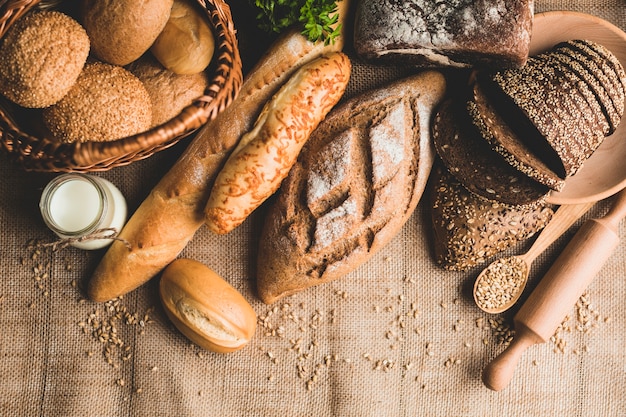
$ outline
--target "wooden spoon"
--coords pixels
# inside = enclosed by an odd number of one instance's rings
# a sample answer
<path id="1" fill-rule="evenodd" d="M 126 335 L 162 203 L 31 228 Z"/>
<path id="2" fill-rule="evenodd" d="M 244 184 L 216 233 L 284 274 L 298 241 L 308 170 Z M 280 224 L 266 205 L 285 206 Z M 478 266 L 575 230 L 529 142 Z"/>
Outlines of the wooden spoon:
<path id="1" fill-rule="evenodd" d="M 529 275 L 532 262 L 595 204 L 593 201 L 584 203 L 560 206 L 548 224 L 541 232 L 529 250 L 524 254 L 495 260 L 480 273 L 475 282 L 473 290 L 474 299 L 479 308 L 488 313 L 494 314 L 503 312 L 515 304 L 523 292 Z"/>
<path id="2" fill-rule="evenodd" d="M 602 219 L 591 219 L 584 223 L 514 317 L 515 337 L 509 346 L 483 370 L 483 383 L 489 388 L 497 391 L 506 387 L 511 380 L 518 362 L 527 348 L 536 343 L 542 343 L 548 340 L 610 256 L 618 245 L 620 240 L 618 235 L 619 223 L 626 214 L 626 190 L 622 190 L 619 194 L 610 210 Z"/>

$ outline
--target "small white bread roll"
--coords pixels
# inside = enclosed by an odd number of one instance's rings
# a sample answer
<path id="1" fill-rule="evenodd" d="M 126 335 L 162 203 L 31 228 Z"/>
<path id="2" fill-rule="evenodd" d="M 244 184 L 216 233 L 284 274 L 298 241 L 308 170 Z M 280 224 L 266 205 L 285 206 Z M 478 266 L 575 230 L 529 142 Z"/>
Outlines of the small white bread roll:
<path id="1" fill-rule="evenodd" d="M 214 352 L 225 353 L 241 349 L 250 341 L 256 331 L 256 313 L 240 292 L 209 268 L 200 262 L 189 259 L 177 259 L 166 268 L 162 275 L 159 288 L 161 300 L 166 313 L 176 328 L 194 343 L 203 348 Z"/>
<path id="2" fill-rule="evenodd" d="M 215 42 L 207 17 L 201 14 L 198 9 L 187 0 L 175 0 L 168 21 L 150 49 L 152 53 L 163 66 L 174 73 L 183 75 L 196 74 L 203 71 L 210 63 L 214 54 Z"/>
<path id="3" fill-rule="evenodd" d="M 211 231 L 220 234 L 228 233 L 239 225 L 258 207 L 277 190 L 295 162 L 303 146 L 313 131 L 342 96 L 349 80 L 351 67 L 351 62 L 344 53 L 336 52 L 312 61 L 298 70 L 264 107 L 252 130 L 242 136 L 237 146 L 218 175 L 205 208 L 205 221 Z"/>

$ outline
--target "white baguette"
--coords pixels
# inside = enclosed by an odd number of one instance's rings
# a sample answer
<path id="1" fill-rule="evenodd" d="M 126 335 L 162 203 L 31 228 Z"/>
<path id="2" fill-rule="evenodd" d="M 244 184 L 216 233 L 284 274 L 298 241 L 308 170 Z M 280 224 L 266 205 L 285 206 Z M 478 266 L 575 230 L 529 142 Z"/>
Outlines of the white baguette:
<path id="1" fill-rule="evenodd" d="M 310 42 L 294 29 L 278 38 L 246 77 L 237 98 L 212 121 L 202 128 L 176 163 L 154 188 L 131 217 L 119 236 L 131 245 L 131 250 L 123 242 L 114 241 L 97 267 L 88 285 L 88 297 L 95 301 L 107 301 L 132 291 L 152 278 L 177 257 L 204 222 L 204 208 L 213 182 L 224 162 L 243 134 L 250 130 L 262 107 L 280 87 L 299 67 L 324 54 L 342 49 L 345 38 L 343 34 L 333 43 L 326 45 L 320 42 Z M 348 0 L 341 0 L 338 20 L 343 21 L 347 15 Z"/>
<path id="2" fill-rule="evenodd" d="M 244 135 L 218 175 L 214 184 L 205 209 L 206 223 L 210 230 L 219 234 L 228 233 L 238 226 L 257 208 L 277 190 L 296 160 L 303 146 L 311 133 L 342 96 L 350 78 L 351 62 L 345 54 L 337 52 L 316 59 L 301 67 L 264 107 L 253 129 Z"/>

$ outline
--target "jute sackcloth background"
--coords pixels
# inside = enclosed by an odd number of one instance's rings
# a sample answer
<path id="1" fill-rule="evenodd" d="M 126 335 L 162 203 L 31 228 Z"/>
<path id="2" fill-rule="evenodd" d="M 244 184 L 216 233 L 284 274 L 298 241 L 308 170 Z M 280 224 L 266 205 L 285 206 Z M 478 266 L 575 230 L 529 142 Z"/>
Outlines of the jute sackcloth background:
<path id="1" fill-rule="evenodd" d="M 203 227 L 180 256 L 196 259 L 210 266 L 242 292 L 261 318 L 254 340 L 242 351 L 225 355 L 207 352 L 189 343 L 166 319 L 159 304 L 154 280 L 115 303 L 100 304 L 85 300 L 82 289 L 103 252 L 87 252 L 72 248 L 54 252 L 29 246 L 30 239 L 54 240 L 41 220 L 37 206 L 42 188 L 54 175 L 23 172 L 3 156 L 0 162 L 0 416 L 223 416 L 389 416 L 626 416 L 626 244 L 621 243 L 552 341 L 529 348 L 522 358 L 510 386 L 498 393 L 483 387 L 479 373 L 504 348 L 512 313 L 492 317 L 476 309 L 468 290 L 480 268 L 458 273 L 444 271 L 433 262 L 428 199 L 423 198 L 415 213 L 395 239 L 371 261 L 337 282 L 313 288 L 271 306 L 263 305 L 255 295 L 254 272 L 257 237 L 263 214 L 262 208 L 231 235 L 214 236 Z M 145 160 L 99 174 L 120 187 L 133 211 L 176 159 L 187 142 Z M 536 12 L 551 10 L 577 10 L 597 15 L 626 30 L 626 1 L 545 1 L 536 2 Z M 610 199 L 599 203 L 536 261 L 529 286 L 534 286 L 585 219 L 606 213 Z M 247 7 L 243 1 L 231 2 L 247 69 L 265 46 L 246 34 L 252 20 L 239 12 Z M 348 95 L 398 76 L 397 70 L 376 70 L 356 64 Z M 532 241 L 511 248 L 510 253 L 522 253 Z M 620 234 L 626 236 L 626 224 Z"/>

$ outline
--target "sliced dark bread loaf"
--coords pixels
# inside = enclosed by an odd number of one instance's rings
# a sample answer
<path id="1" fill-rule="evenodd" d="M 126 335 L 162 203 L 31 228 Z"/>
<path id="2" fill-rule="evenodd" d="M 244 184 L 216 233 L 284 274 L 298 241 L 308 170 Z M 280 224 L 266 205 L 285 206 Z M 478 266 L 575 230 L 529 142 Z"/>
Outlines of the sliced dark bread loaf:
<path id="1" fill-rule="evenodd" d="M 436 262 L 444 268 L 450 270 L 465 270 L 485 262 L 492 256 L 510 247 L 518 242 L 529 238 L 545 227 L 552 217 L 553 211 L 551 207 L 544 205 L 522 207 L 518 206 L 513 207 L 494 202 L 489 202 L 468 191 L 460 182 L 443 167 L 441 163 L 436 163 L 429 186 L 432 208 L 431 215 L 434 234 L 434 254 Z"/>
<path id="2" fill-rule="evenodd" d="M 495 108 L 487 98 L 480 83 L 474 82 L 472 90 L 473 94 L 467 103 L 467 110 L 475 127 L 479 130 L 482 137 L 488 141 L 492 149 L 501 155 L 512 166 L 531 178 L 557 191 L 561 190 L 565 181 L 540 159 L 535 157 L 533 151 L 511 128 L 500 114 L 500 110 Z"/>
<path id="3" fill-rule="evenodd" d="M 510 165 L 501 155 L 493 150 L 488 142 L 484 140 L 478 130 L 473 126 L 463 103 L 453 99 L 448 99 L 440 105 L 434 118 L 432 126 L 432 136 L 436 151 L 451 174 L 470 191 L 486 200 L 495 201 L 509 205 L 535 205 L 544 199 L 550 189 L 545 185 L 541 184 Z"/>
<path id="4" fill-rule="evenodd" d="M 554 54 L 564 54 L 569 56 L 578 61 L 582 67 L 587 69 L 588 73 L 597 80 L 596 85 L 599 83 L 601 89 L 596 89 L 596 93 L 601 104 L 606 117 L 610 124 L 609 135 L 616 129 L 624 112 L 624 100 L 626 89 L 626 75 L 623 67 L 613 54 L 601 45 L 592 42 L 581 40 L 576 40 L 558 44 L 554 50 Z M 592 80 L 590 83 L 594 84 Z"/>
<path id="5" fill-rule="evenodd" d="M 587 120 L 592 128 L 592 134 L 601 135 L 605 136 L 610 134 L 611 128 L 605 107 L 608 105 L 612 106 L 611 99 L 607 92 L 598 79 L 594 75 L 589 68 L 581 64 L 582 63 L 569 53 L 575 54 L 575 52 L 564 48 L 558 48 L 548 54 L 555 64 L 564 67 L 564 72 L 570 82 L 576 85 L 578 92 L 583 96 L 585 103 L 579 101 L 580 115 Z"/>
<path id="6" fill-rule="evenodd" d="M 544 144 L 548 145 L 558 157 L 556 160 L 552 157 L 547 160 L 548 165 L 564 179 L 576 173 L 581 166 L 602 142 L 605 136 L 588 135 L 584 120 L 576 110 L 576 102 L 580 96 L 577 86 L 568 81 L 565 69 L 546 53 L 529 60 L 525 67 L 517 71 L 509 70 L 498 72 L 489 77 L 485 77 L 485 90 L 493 105 L 499 108 L 512 102 L 521 112 L 525 118 L 531 122 L 539 133 L 524 138 L 541 152 L 534 152 L 537 158 L 547 155 Z"/>

